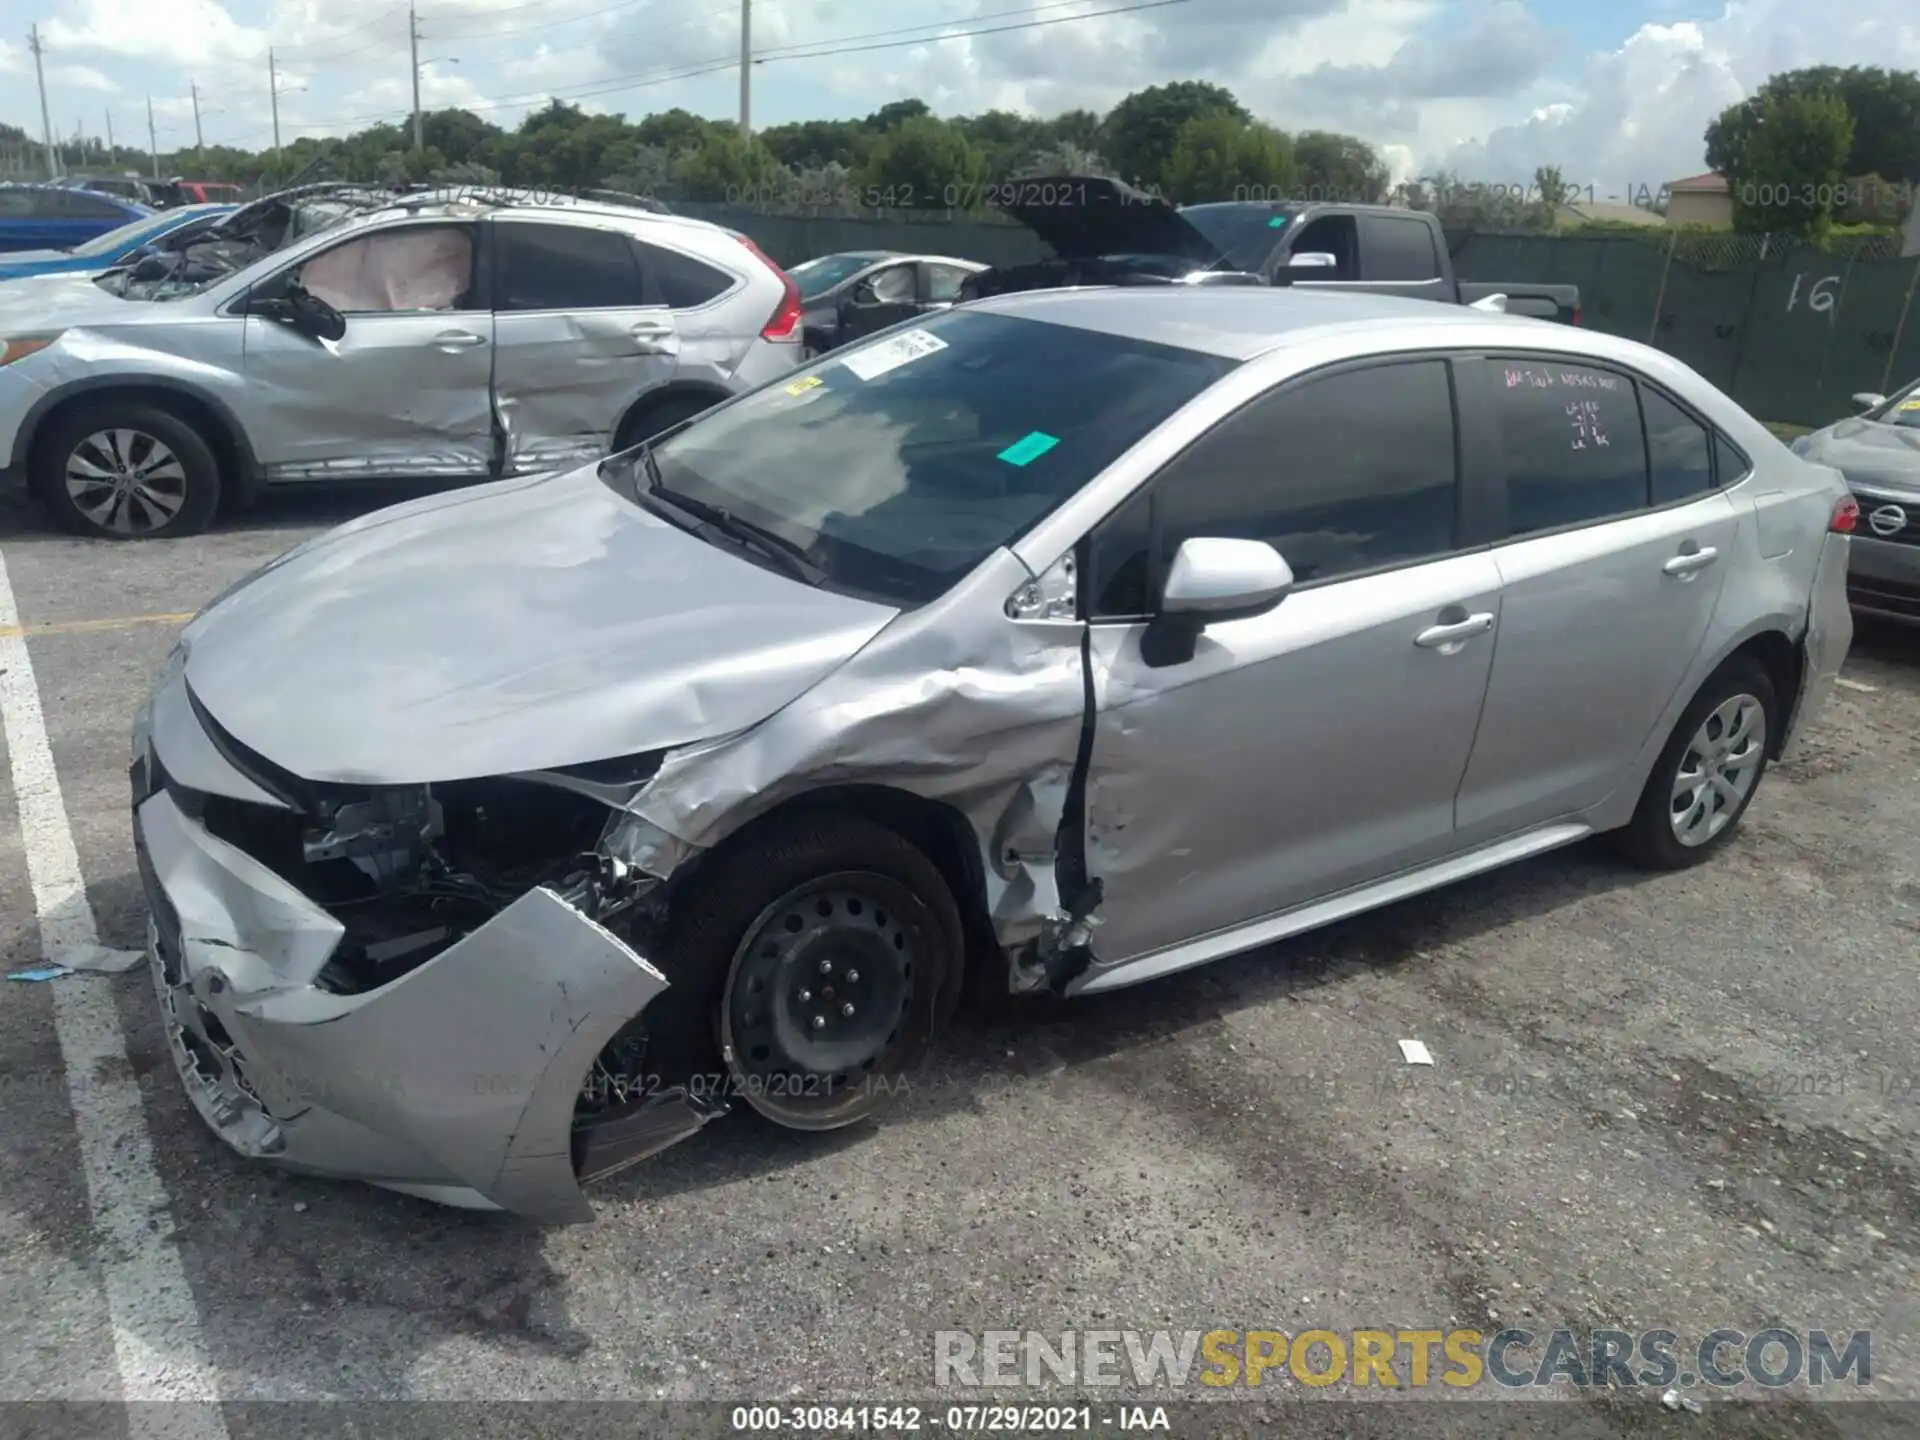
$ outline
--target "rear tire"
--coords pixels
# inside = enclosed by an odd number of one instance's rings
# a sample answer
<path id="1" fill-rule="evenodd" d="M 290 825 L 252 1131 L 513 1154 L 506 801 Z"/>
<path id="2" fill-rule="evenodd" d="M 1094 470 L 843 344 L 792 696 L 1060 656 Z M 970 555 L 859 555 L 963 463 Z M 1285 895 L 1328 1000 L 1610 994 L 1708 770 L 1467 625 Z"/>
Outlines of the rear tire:
<path id="1" fill-rule="evenodd" d="M 1704 862 L 1732 839 L 1765 774 L 1774 727 L 1780 723 L 1778 698 L 1767 670 L 1754 657 L 1736 656 L 1709 677 L 1681 717 L 1652 769 L 1632 821 L 1609 837 L 1616 849 L 1631 861 L 1648 869 L 1679 870 Z"/>
<path id="2" fill-rule="evenodd" d="M 73 533 L 117 540 L 172 538 L 204 532 L 219 508 L 222 486 L 219 463 L 213 448 L 195 427 L 168 410 L 146 402 L 107 400 L 79 407 L 55 419 L 36 441 L 28 478 L 34 492 L 62 528 Z"/>
<path id="3" fill-rule="evenodd" d="M 924 1058 L 949 1014 L 964 960 L 964 930 L 954 895 L 932 860 L 898 833 L 861 816 L 823 810 L 773 818 L 718 855 L 677 904 L 662 957 L 671 988 L 647 1011 L 648 1070 L 663 1086 L 679 1083 L 682 1071 L 726 1099 L 738 1098 L 785 1129 L 842 1129 L 883 1111 Z"/>

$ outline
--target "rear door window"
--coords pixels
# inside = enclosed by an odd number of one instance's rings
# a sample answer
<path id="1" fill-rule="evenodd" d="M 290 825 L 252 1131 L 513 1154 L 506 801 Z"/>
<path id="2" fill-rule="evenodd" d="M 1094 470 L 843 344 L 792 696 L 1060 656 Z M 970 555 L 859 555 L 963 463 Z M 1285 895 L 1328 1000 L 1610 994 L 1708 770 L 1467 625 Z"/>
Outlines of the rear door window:
<path id="1" fill-rule="evenodd" d="M 689 309 L 703 305 L 727 293 L 737 282 L 733 275 L 671 248 L 634 241 L 633 246 L 639 257 L 643 283 L 642 289 L 649 303 L 665 305 L 674 309 Z"/>
<path id="2" fill-rule="evenodd" d="M 1647 455 L 1634 383 L 1622 374 L 1541 358 L 1494 359 L 1486 367 L 1496 390 L 1494 406 L 1507 476 L 1507 535 L 1512 538 L 1624 516 L 1645 509 L 1651 502 Z"/>
<path id="3" fill-rule="evenodd" d="M 1713 436 L 1708 429 L 1660 393 L 1648 387 L 1641 386 L 1641 405 L 1646 428 L 1651 474 L 1651 503 L 1657 506 L 1700 495 L 1714 489 Z"/>
<path id="4" fill-rule="evenodd" d="M 646 303 L 639 260 L 627 237 L 617 232 L 584 226 L 505 221 L 496 224 L 500 288 L 497 309 L 504 311 L 540 311 L 639 307 Z"/>
<path id="5" fill-rule="evenodd" d="M 1365 215 L 1361 220 L 1365 275 L 1370 280 L 1394 282 L 1422 282 L 1439 279 L 1440 273 L 1432 228 L 1423 221 L 1393 216 Z"/>

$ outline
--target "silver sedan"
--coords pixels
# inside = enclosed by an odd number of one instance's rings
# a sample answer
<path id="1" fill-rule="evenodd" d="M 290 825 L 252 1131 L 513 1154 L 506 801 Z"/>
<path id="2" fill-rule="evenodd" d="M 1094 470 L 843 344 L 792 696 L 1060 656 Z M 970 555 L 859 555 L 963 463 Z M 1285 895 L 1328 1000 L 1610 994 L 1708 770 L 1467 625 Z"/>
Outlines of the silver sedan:
<path id="1" fill-rule="evenodd" d="M 1908 625 L 1920 625 L 1920 380 L 1888 397 L 1864 393 L 1853 397 L 1862 413 L 1795 440 L 1792 447 L 1796 454 L 1842 471 L 1859 506 L 1849 571 L 1849 593 L 1856 612 Z"/>
<path id="2" fill-rule="evenodd" d="M 803 1131 L 853 1125 L 897 1097 L 967 986 L 1077 995 L 1146 981 L 1600 833 L 1649 867 L 1692 866 L 1731 842 L 1767 767 L 1824 699 L 1852 636 L 1844 589 L 1852 503 L 1837 472 L 1799 459 L 1694 372 L 1640 344 L 1544 323 L 1387 298 L 1260 291 L 1086 290 L 997 298 L 892 329 L 591 466 L 396 506 L 306 543 L 225 595 L 190 625 L 134 730 L 134 823 L 150 906 L 153 975 L 180 1072 L 199 1112 L 242 1155 L 556 1222 L 591 1218 L 583 1186 L 697 1131 L 737 1103 Z"/>

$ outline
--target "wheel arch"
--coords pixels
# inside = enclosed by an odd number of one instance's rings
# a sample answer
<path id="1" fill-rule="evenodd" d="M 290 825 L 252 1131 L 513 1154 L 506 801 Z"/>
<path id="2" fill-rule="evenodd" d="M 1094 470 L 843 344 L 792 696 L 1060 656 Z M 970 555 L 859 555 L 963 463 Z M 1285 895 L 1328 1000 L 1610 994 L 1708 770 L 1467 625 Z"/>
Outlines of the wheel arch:
<path id="1" fill-rule="evenodd" d="M 639 424 L 649 411 L 681 398 L 702 398 L 715 405 L 733 397 L 731 392 L 715 383 L 699 380 L 675 380 L 644 392 L 633 401 L 622 415 L 614 430 L 613 451 L 625 450 L 644 436 L 637 433 Z"/>
<path id="2" fill-rule="evenodd" d="M 115 399 L 163 408 L 200 431 L 213 449 L 221 467 L 222 505 L 251 498 L 259 488 L 259 467 L 243 427 L 225 404 L 190 385 L 163 379 L 104 376 L 76 381 L 49 393 L 36 402 L 16 434 L 11 464 L 23 470 L 31 469 L 39 445 L 53 422 L 77 409 Z"/>

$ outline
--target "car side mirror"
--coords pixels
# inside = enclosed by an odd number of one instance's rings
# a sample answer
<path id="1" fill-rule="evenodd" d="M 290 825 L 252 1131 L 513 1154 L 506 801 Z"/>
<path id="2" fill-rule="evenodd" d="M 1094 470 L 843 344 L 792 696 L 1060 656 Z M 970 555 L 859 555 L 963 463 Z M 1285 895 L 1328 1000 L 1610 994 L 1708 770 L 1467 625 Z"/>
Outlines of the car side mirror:
<path id="1" fill-rule="evenodd" d="M 1176 553 L 1160 592 L 1155 617 L 1142 635 L 1142 659 L 1151 667 L 1185 663 L 1193 658 L 1200 633 L 1210 625 L 1257 616 L 1278 606 L 1294 585 L 1294 574 L 1285 559 L 1270 545 L 1260 541 L 1196 536 L 1183 542 Z"/>
<path id="2" fill-rule="evenodd" d="M 289 287 L 283 300 L 288 320 L 296 329 L 317 339 L 337 341 L 343 337 L 347 329 L 345 317 L 330 304 L 296 284 Z"/>
<path id="3" fill-rule="evenodd" d="M 1338 258 L 1334 254 L 1326 252 L 1302 252 L 1291 255 L 1286 266 L 1291 271 L 1338 269 Z"/>
<path id="4" fill-rule="evenodd" d="M 1855 393 L 1851 398 L 1853 404 L 1863 412 L 1876 408 L 1885 403 L 1886 396 L 1868 392 Z"/>

